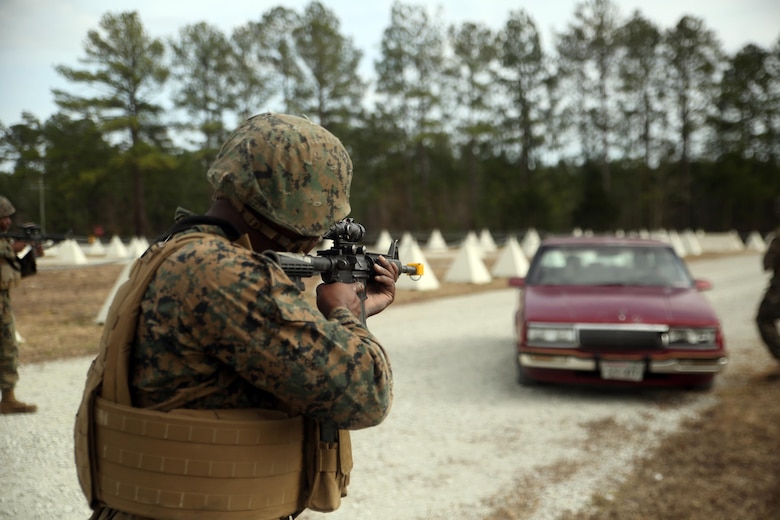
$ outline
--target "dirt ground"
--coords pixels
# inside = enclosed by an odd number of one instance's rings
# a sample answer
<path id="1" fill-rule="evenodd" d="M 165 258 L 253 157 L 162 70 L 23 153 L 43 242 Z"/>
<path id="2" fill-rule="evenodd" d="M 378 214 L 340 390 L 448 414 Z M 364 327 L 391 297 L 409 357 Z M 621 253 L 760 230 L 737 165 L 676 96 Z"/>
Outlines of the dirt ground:
<path id="1" fill-rule="evenodd" d="M 567 516 L 563 520 L 689 519 L 730 519 L 755 520 L 780 517 L 780 452 L 777 448 L 780 437 L 780 371 L 773 369 L 763 375 L 747 376 L 725 372 L 724 377 L 742 378 L 737 384 L 721 385 L 716 390 L 720 404 L 707 411 L 702 418 L 689 421 L 683 430 L 669 437 L 655 452 L 649 453 L 617 493 L 593 496 L 593 510 Z M 11 291 L 18 331 L 25 341 L 20 345 L 20 361 L 25 364 L 96 353 L 102 327 L 96 323 L 98 313 L 123 269 L 121 264 L 52 270 L 41 270 Z M 441 283 L 437 291 L 403 291 L 398 294 L 396 304 L 506 287 L 506 279 L 483 285 Z M 486 518 L 523 518 L 527 507 L 512 496 L 507 496 L 494 512 L 486 511 Z M 443 266 L 431 262 L 436 273 Z"/>
<path id="2" fill-rule="evenodd" d="M 635 467 L 635 472 L 616 494 L 593 496 L 594 512 L 565 516 L 560 520 L 619 520 L 672 519 L 707 520 L 722 519 L 761 520 L 780 517 L 780 451 L 777 446 L 780 435 L 780 407 L 777 402 L 780 391 L 780 372 L 773 371 L 743 380 L 741 385 L 729 385 L 729 390 L 717 392 L 721 404 L 706 411 L 701 418 L 687 423 L 684 429 L 667 438 L 656 452 L 647 454 Z"/>
<path id="3" fill-rule="evenodd" d="M 61 268 L 40 268 L 37 274 L 23 280 L 20 286 L 12 290 L 12 301 L 18 330 L 25 341 L 20 348 L 21 363 L 37 363 L 68 357 L 92 354 L 97 352 L 101 328 L 96 322 L 99 312 L 124 268 L 124 264 L 115 263 L 83 267 Z M 485 285 L 443 283 L 437 291 L 398 291 L 395 304 L 400 304 L 479 291 L 504 288 L 508 285 L 506 280 L 497 279 Z M 447 262 L 431 260 L 431 267 L 438 272 Z M 319 278 L 312 278 L 306 281 L 308 287 L 313 288 L 319 282 Z"/>

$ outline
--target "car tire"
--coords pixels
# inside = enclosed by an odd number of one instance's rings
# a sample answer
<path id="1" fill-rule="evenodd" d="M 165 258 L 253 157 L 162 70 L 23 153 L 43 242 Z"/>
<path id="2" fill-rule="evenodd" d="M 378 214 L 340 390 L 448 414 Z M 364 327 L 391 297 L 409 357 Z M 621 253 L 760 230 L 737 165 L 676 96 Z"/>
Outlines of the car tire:
<path id="1" fill-rule="evenodd" d="M 520 386 L 533 386 L 539 383 L 530 376 L 529 376 L 526 369 L 522 365 L 518 357 L 516 360 L 517 376 L 517 381 Z"/>
<path id="2" fill-rule="evenodd" d="M 693 385 L 686 386 L 686 389 L 691 391 L 702 392 L 708 392 L 712 390 L 715 382 L 714 377 Z"/>

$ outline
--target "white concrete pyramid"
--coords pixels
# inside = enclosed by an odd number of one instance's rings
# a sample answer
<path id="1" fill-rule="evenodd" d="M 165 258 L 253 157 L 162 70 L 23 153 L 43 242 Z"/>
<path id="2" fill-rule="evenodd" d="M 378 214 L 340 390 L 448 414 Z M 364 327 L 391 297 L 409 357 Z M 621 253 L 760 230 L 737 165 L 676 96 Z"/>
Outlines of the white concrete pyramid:
<path id="1" fill-rule="evenodd" d="M 742 251 L 745 249 L 745 245 L 741 238 L 739 234 L 736 230 L 729 231 L 729 237 L 731 238 L 732 250 L 735 251 Z"/>
<path id="2" fill-rule="evenodd" d="M 45 248 L 44 253 L 44 257 L 52 258 L 56 258 L 58 255 L 60 242 L 54 244 L 49 247 Z"/>
<path id="3" fill-rule="evenodd" d="M 698 239 L 695 233 L 690 229 L 686 229 L 681 233 L 681 238 L 685 246 L 687 251 L 690 256 L 700 256 L 702 253 L 702 248 Z"/>
<path id="4" fill-rule="evenodd" d="M 448 250 L 448 247 L 444 239 L 442 234 L 439 229 L 434 229 L 428 239 L 426 243 L 425 250 L 432 252 L 443 252 Z"/>
<path id="5" fill-rule="evenodd" d="M 469 231 L 461 242 L 461 247 L 467 244 L 471 244 L 475 246 L 479 249 L 481 248 L 480 242 L 477 234 L 473 231 Z"/>
<path id="6" fill-rule="evenodd" d="M 764 240 L 758 232 L 754 231 L 748 235 L 746 242 L 746 249 L 753 251 L 763 252 L 766 250 L 767 246 Z"/>
<path id="7" fill-rule="evenodd" d="M 417 242 L 409 233 L 405 233 L 402 237 L 399 246 L 399 258 L 403 264 L 418 263 L 423 264 L 424 274 L 419 278 L 406 275 L 401 275 L 396 284 L 397 289 L 402 290 L 415 290 L 420 291 L 435 290 L 439 288 L 440 284 L 436 276 Z"/>
<path id="8" fill-rule="evenodd" d="M 515 236 L 510 236 L 501 250 L 492 270 L 492 275 L 499 278 L 524 277 L 527 273 L 529 267 L 529 263 L 518 242 Z"/>
<path id="9" fill-rule="evenodd" d="M 129 253 L 123 242 L 121 240 L 118 235 L 114 235 L 110 241 L 106 249 L 106 256 L 110 258 L 129 258 Z"/>
<path id="10" fill-rule="evenodd" d="M 480 258 L 484 258 L 485 252 L 482 247 L 480 240 L 477 235 L 474 231 L 469 231 L 461 243 L 460 248 L 462 248 L 467 245 L 472 246 L 478 253 Z"/>
<path id="11" fill-rule="evenodd" d="M 140 237 L 133 237 L 127 247 L 128 252 L 128 256 L 134 259 L 139 257 L 149 248 L 149 244 L 146 238 Z"/>
<path id="12" fill-rule="evenodd" d="M 658 240 L 666 243 L 671 245 L 671 243 L 668 231 L 664 229 L 658 229 L 651 232 L 650 237 L 652 239 Z"/>
<path id="13" fill-rule="evenodd" d="M 689 254 L 680 236 L 675 229 L 668 232 L 669 242 L 672 246 L 675 251 L 680 258 L 684 258 Z"/>
<path id="14" fill-rule="evenodd" d="M 373 252 L 386 252 L 389 248 L 393 241 L 392 237 L 388 230 L 383 229 L 380 233 L 372 251 Z"/>
<path id="15" fill-rule="evenodd" d="M 419 245 L 413 235 L 409 232 L 404 232 L 401 237 L 399 244 L 399 248 L 415 248 L 419 249 Z"/>
<path id="16" fill-rule="evenodd" d="M 480 252 L 473 243 L 466 241 L 457 253 L 445 276 L 445 281 L 451 282 L 462 283 L 483 284 L 491 282 L 492 278 L 487 268 L 481 258 Z"/>
<path id="17" fill-rule="evenodd" d="M 119 288 L 124 282 L 128 280 L 131 268 L 134 263 L 133 261 L 128 261 L 116 280 L 109 294 L 98 313 L 98 314 L 94 322 L 101 325 L 105 323 L 110 306 Z"/>
<path id="18" fill-rule="evenodd" d="M 106 250 L 101 241 L 97 238 L 83 250 L 89 256 L 102 256 L 106 255 Z"/>
<path id="19" fill-rule="evenodd" d="M 539 246 L 541 241 L 540 237 L 538 233 L 534 228 L 530 228 L 526 233 L 524 237 L 521 245 L 524 253 L 528 259 L 533 258 L 534 255 Z"/>
<path id="20" fill-rule="evenodd" d="M 483 228 L 480 233 L 479 237 L 479 241 L 481 248 L 484 253 L 493 253 L 498 249 L 496 244 L 490 232 L 487 228 Z"/>
<path id="21" fill-rule="evenodd" d="M 67 239 L 58 246 L 57 258 L 59 262 L 68 265 L 83 265 L 89 263 L 84 253 L 78 243 L 73 239 Z"/>

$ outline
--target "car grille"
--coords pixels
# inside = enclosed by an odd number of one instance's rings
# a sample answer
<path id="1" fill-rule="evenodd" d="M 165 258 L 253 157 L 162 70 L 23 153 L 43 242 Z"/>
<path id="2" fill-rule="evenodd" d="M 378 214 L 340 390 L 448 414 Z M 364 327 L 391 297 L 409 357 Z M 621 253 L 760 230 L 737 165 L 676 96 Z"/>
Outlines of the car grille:
<path id="1" fill-rule="evenodd" d="M 632 330 L 610 329 L 587 329 L 579 331 L 579 340 L 581 349 L 597 351 L 610 350 L 618 351 L 635 350 L 662 349 L 661 333 L 656 330 Z"/>

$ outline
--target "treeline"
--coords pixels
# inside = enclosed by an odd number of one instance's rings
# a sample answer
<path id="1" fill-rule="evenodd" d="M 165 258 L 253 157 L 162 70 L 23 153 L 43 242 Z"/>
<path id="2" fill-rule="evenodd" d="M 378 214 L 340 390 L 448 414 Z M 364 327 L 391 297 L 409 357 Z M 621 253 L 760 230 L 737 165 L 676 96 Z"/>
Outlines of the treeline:
<path id="1" fill-rule="evenodd" d="M 59 111 L 44 122 L 25 112 L 18 123 L 2 126 L 0 192 L 17 204 L 20 219 L 41 222 L 48 232 L 92 233 L 96 228 L 122 235 L 153 236 L 168 228 L 177 205 L 202 213 L 209 207 L 211 191 L 204 174 L 230 130 L 245 116 L 269 110 L 304 115 L 330 129 L 350 150 L 355 166 L 352 194 L 353 215 L 371 230 L 411 231 L 488 229 L 509 232 L 533 227 L 542 231 L 641 229 L 769 230 L 776 224 L 771 211 L 773 197 L 780 195 L 780 39 L 769 49 L 751 43 L 730 56 L 700 18 L 684 15 L 674 27 L 660 27 L 637 12 L 625 16 L 611 0 L 587 0 L 577 5 L 567 28 L 555 35 L 552 48 L 543 48 L 534 18 L 524 10 L 509 11 L 504 25 L 497 31 L 477 22 L 443 26 L 441 13 L 398 1 L 393 4 L 372 78 L 361 77 L 358 69 L 364 54 L 342 30 L 337 16 L 320 2 L 311 2 L 300 12 L 279 6 L 227 34 L 205 21 L 183 27 L 162 39 L 148 34 L 138 12 L 106 13 L 87 35 L 79 67 L 56 66 L 71 88 L 53 91 Z"/>

